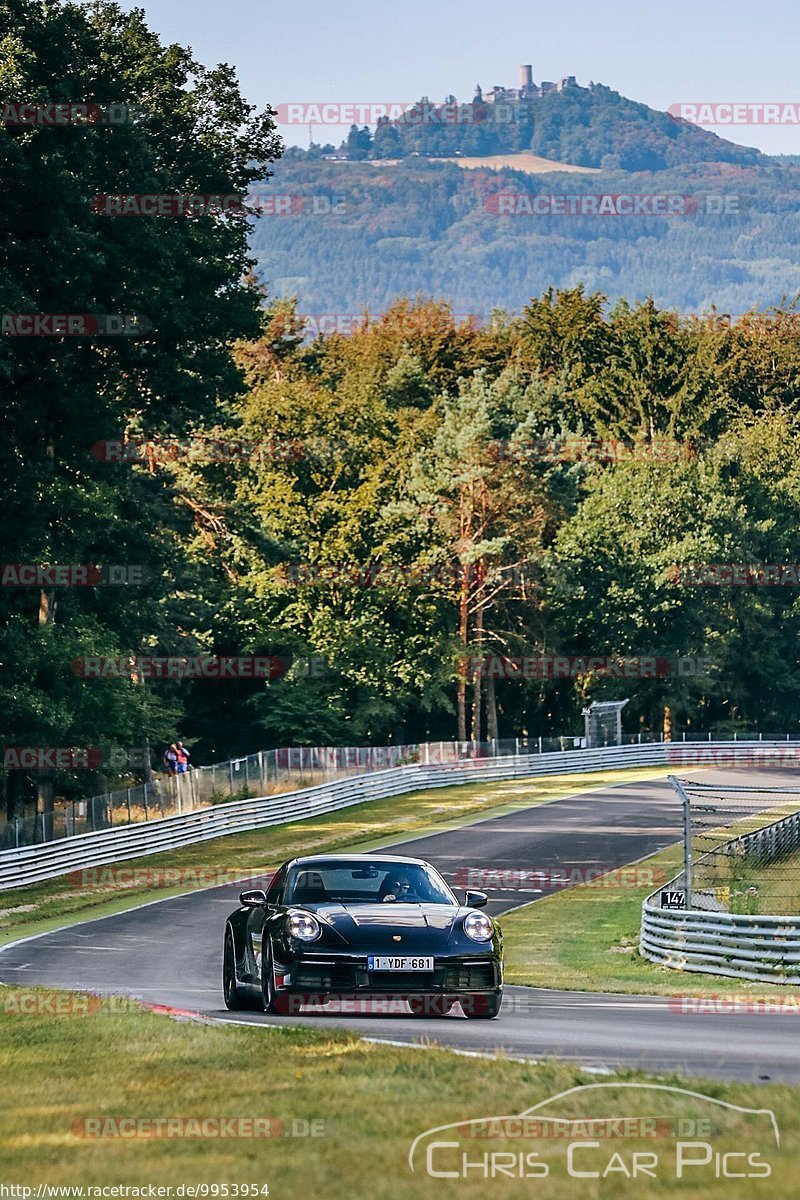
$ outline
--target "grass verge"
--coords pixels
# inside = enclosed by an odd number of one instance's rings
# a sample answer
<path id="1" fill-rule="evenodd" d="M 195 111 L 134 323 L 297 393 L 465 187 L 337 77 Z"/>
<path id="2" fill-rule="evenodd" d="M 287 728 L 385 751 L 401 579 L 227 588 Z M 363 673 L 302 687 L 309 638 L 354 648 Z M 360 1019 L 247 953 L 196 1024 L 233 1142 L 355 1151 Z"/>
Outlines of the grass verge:
<path id="1" fill-rule="evenodd" d="M 723 993 L 771 993 L 800 998 L 800 991 L 789 987 L 680 972 L 656 965 L 641 957 L 638 950 L 642 902 L 653 889 L 652 885 L 632 886 L 634 873 L 621 869 L 591 883 L 579 885 L 516 910 L 503 917 L 506 959 L 505 982 L 566 990 L 665 995 L 681 994 L 704 995 Z M 682 869 L 682 848 L 677 845 L 647 859 L 647 866 L 668 880 Z"/>
<path id="2" fill-rule="evenodd" d="M 210 1185 L 206 1196 L 235 1197 L 234 1184 L 269 1188 L 269 1197 L 324 1197 L 328 1200 L 442 1200 L 479 1200 L 536 1195 L 539 1200 L 582 1200 L 599 1195 L 641 1199 L 678 1193 L 687 1200 L 740 1200 L 761 1192 L 751 1179 L 719 1179 L 712 1163 L 674 1178 L 678 1120 L 711 1119 L 713 1150 L 745 1150 L 770 1163 L 771 1176 L 762 1183 L 764 1195 L 790 1197 L 800 1190 L 797 1090 L 781 1085 L 691 1083 L 692 1090 L 745 1108 L 774 1110 L 782 1138 L 778 1149 L 767 1118 L 729 1110 L 678 1093 L 622 1090 L 618 1083 L 648 1080 L 637 1072 L 599 1080 L 577 1066 L 556 1062 L 533 1064 L 500 1058 L 490 1063 L 436 1049 L 414 1050 L 367 1043 L 342 1030 L 194 1025 L 98 1000 L 95 1010 L 54 1016 L 42 1011 L 47 1003 L 66 994 L 33 989 L 40 1011 L 23 1015 L 0 1014 L 0 1087 L 7 1101 L 0 1110 L 1 1179 L 7 1185 L 68 1187 L 146 1186 L 171 1187 Z M 493 1176 L 473 1166 L 464 1178 L 432 1178 L 425 1170 L 424 1145 L 413 1174 L 407 1161 L 411 1144 L 424 1131 L 454 1122 L 518 1113 L 565 1090 L 590 1083 L 596 1089 L 559 1100 L 547 1113 L 577 1119 L 626 1115 L 660 1119 L 658 1137 L 617 1137 L 580 1146 L 577 1169 L 602 1171 L 613 1158 L 612 1174 L 604 1180 L 569 1177 L 564 1137 L 460 1137 L 471 1163 L 483 1163 L 487 1154 L 503 1154 L 504 1170 Z M 272 1119 L 271 1137 L 162 1136 L 155 1121 L 171 1118 L 193 1121 Z M 656 1178 L 627 1178 L 634 1149 L 657 1155 Z M 533 1152 L 548 1166 L 547 1178 L 520 1178 L 519 1155 Z M 440 1172 L 461 1164 L 460 1152 L 440 1148 L 431 1163 Z M 680 1086 L 680 1080 L 666 1077 L 659 1082 Z M 440 1140 L 455 1140 L 451 1129 Z"/>
<path id="3" fill-rule="evenodd" d="M 47 931 L 64 923 L 101 917 L 149 901 L 220 883 L 266 873 L 293 855 L 343 849 L 364 850 L 461 825 L 577 793 L 582 793 L 621 783 L 665 777 L 667 768 L 641 768 L 458 786 L 422 791 L 403 796 L 357 805 L 329 815 L 202 842 L 180 849 L 61 877 L 28 887 L 0 892 L 0 946 L 23 936 Z"/>

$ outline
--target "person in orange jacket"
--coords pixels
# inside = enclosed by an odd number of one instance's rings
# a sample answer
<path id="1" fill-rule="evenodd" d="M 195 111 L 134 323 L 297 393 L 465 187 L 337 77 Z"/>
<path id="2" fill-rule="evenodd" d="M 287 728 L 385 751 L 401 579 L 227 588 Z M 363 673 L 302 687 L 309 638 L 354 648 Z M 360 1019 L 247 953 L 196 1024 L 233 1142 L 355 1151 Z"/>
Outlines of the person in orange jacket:
<path id="1" fill-rule="evenodd" d="M 184 773 L 188 770 L 190 754 L 181 741 L 176 742 L 176 770 L 178 774 Z"/>

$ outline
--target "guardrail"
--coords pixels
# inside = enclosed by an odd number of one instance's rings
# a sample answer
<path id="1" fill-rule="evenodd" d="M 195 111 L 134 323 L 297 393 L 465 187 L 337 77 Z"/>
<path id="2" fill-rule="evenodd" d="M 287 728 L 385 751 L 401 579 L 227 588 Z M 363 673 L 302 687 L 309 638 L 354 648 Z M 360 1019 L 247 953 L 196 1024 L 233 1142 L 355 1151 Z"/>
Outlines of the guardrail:
<path id="1" fill-rule="evenodd" d="M 747 856 L 754 852 L 759 853 L 763 862 L 776 861 L 794 853 L 800 846 L 800 812 L 795 812 L 749 834 L 732 839 L 724 851 L 731 857 Z"/>
<path id="2" fill-rule="evenodd" d="M 733 914 L 724 910 L 720 901 L 706 891 L 692 889 L 689 908 L 685 910 L 664 910 L 660 903 L 661 891 L 686 889 L 685 873 L 681 873 L 646 899 L 643 904 L 639 951 L 649 960 L 675 970 L 778 984 L 800 984 L 800 915 L 778 916 L 751 914 Z M 713 853 L 734 856 L 758 852 L 762 862 L 774 861 L 795 851 L 800 845 L 800 814 L 794 813 L 742 837 L 733 838 Z"/>
<path id="3" fill-rule="evenodd" d="M 0 822 L 0 852 L 120 826 L 185 814 L 225 800 L 293 791 L 334 780 L 420 761 L 420 746 L 398 744 L 382 747 L 289 747 L 265 751 L 227 761 L 193 768 L 176 776 L 157 775 L 151 780 L 81 799 L 57 800 L 51 810 Z M 424 748 L 432 761 L 444 761 L 446 757 L 459 758 L 459 744 L 440 743 Z"/>
<path id="4" fill-rule="evenodd" d="M 299 790 L 360 774 L 415 763 L 459 762 L 466 758 L 494 758 L 586 749 L 586 738 L 578 735 L 540 736 L 474 742 L 436 742 L 404 745 L 345 747 L 283 747 L 194 768 L 177 776 L 155 775 L 154 779 L 83 798 L 56 797 L 52 809 L 8 819 L 0 812 L 0 852 L 120 826 L 185 814 L 223 801 L 227 797 L 233 800 Z M 633 745 L 664 744 L 664 733 L 641 733 L 621 735 L 621 742 L 592 742 L 589 748 L 602 749 L 616 744 Z M 714 753 L 727 739 L 693 730 L 689 743 L 707 742 Z M 758 735 L 759 743 L 800 743 L 800 734 Z M 685 730 L 670 743 L 673 748 L 688 741 Z"/>
<path id="5" fill-rule="evenodd" d="M 640 942 L 641 953 L 651 961 L 676 970 L 779 984 L 800 984 L 800 917 L 775 917 L 713 913 L 703 910 L 684 912 L 662 910 L 648 901 L 644 903 Z"/>
<path id="6" fill-rule="evenodd" d="M 229 802 L 186 814 L 79 835 L 0 853 L 0 891 L 35 883 L 85 868 L 112 864 L 239 832 L 310 818 L 375 799 L 384 799 L 414 791 L 482 780 L 492 781 L 627 767 L 684 764 L 693 758 L 700 765 L 779 766 L 800 765 L 797 748 L 782 742 L 646 744 L 467 760 L 459 763 L 421 764 L 388 769 L 292 792 Z"/>

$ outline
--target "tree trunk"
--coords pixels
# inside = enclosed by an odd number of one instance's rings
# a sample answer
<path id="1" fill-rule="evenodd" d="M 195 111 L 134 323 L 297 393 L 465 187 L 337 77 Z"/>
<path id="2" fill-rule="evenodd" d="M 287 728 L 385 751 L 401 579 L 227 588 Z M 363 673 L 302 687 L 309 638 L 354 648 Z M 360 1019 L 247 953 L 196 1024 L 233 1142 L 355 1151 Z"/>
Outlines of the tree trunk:
<path id="1" fill-rule="evenodd" d="M 152 783 L 154 777 L 151 756 L 151 748 L 149 737 L 146 732 L 144 743 L 140 749 L 142 757 L 141 768 L 144 775 L 144 780 L 146 784 Z M 131 679 L 134 684 L 142 687 L 142 704 L 145 729 L 149 726 L 148 711 L 148 696 L 145 678 L 141 673 L 137 664 L 134 664 L 131 674 Z"/>
<path id="2" fill-rule="evenodd" d="M 473 674 L 473 694 L 471 738 L 478 744 L 481 740 L 482 724 L 481 719 L 483 667 L 484 602 L 482 593 L 483 581 L 483 572 L 479 563 L 478 576 L 478 601 L 475 619 L 475 641 L 477 654 Z"/>
<path id="3" fill-rule="evenodd" d="M 481 719 L 483 671 L 482 644 L 481 612 L 479 611 L 476 621 L 477 645 L 477 654 L 475 658 L 472 679 L 473 684 L 472 705 L 471 738 L 476 743 L 481 741 L 482 723 Z"/>
<path id="4" fill-rule="evenodd" d="M 460 587 L 460 625 L 459 629 L 461 645 L 463 649 L 463 654 L 459 667 L 459 675 L 457 693 L 458 741 L 465 743 L 467 739 L 466 718 L 466 678 L 468 667 L 467 653 L 468 633 L 468 600 L 469 592 L 468 573 L 467 569 L 462 567 Z"/>
<path id="5" fill-rule="evenodd" d="M 498 738 L 498 727 L 495 682 L 494 676 L 490 669 L 485 680 L 485 695 L 487 730 L 487 738 L 491 741 L 496 741 Z"/>
<path id="6" fill-rule="evenodd" d="M 49 841 L 53 838 L 54 780 L 41 778 L 36 781 L 36 803 L 37 825 L 36 836 L 41 836 L 43 840 Z M 40 593 L 38 617 L 38 626 L 44 626 L 55 623 L 56 602 L 55 593 L 42 589 Z"/>
<path id="7" fill-rule="evenodd" d="M 145 783 L 152 783 L 154 776 L 151 757 L 151 748 L 148 741 L 141 747 L 142 761 L 142 770 L 144 774 Z"/>
<path id="8" fill-rule="evenodd" d="M 10 822 L 18 819 L 24 819 L 26 815 L 26 805 L 30 806 L 31 796 L 30 778 L 20 771 L 9 771 L 5 776 L 3 783 L 5 798 L 6 819 Z"/>
<path id="9" fill-rule="evenodd" d="M 51 591 L 41 590 L 40 594 L 38 618 L 38 624 L 41 626 L 54 623 L 57 604 L 55 593 Z"/>
<path id="10" fill-rule="evenodd" d="M 39 779 L 36 785 L 36 798 L 37 821 L 36 838 L 42 837 L 46 841 L 52 840 L 53 836 L 54 782 L 50 779 Z"/>

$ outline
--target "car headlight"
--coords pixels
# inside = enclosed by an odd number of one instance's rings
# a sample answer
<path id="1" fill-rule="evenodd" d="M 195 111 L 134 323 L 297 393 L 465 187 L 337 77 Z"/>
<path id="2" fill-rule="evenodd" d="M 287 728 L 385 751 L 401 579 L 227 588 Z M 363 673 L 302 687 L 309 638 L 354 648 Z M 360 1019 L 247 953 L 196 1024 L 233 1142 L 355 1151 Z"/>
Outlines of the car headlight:
<path id="1" fill-rule="evenodd" d="M 487 941 L 492 938 L 494 930 L 493 924 L 490 918 L 482 913 L 469 913 L 464 921 L 464 930 L 467 935 L 474 940 L 479 941 Z"/>
<path id="2" fill-rule="evenodd" d="M 292 913 L 288 918 L 286 926 L 288 933 L 293 937 L 301 941 L 311 942 L 317 939 L 321 933 L 321 927 L 315 916 L 304 913 Z"/>

